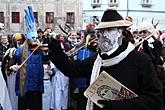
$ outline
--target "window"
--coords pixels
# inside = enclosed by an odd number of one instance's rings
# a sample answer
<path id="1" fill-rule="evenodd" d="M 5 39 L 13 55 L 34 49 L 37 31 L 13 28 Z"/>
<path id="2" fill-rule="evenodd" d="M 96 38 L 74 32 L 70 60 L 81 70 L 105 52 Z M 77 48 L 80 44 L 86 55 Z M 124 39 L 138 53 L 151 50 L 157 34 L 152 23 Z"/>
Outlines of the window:
<path id="1" fill-rule="evenodd" d="M 108 5 L 111 7 L 116 6 L 117 8 L 119 4 L 119 0 L 108 0 Z"/>
<path id="2" fill-rule="evenodd" d="M 34 14 L 35 22 L 38 23 L 38 12 L 33 12 Z"/>
<path id="3" fill-rule="evenodd" d="M 151 0 L 142 0 L 142 3 L 145 4 L 151 4 Z"/>
<path id="4" fill-rule="evenodd" d="M 4 12 L 0 12 L 0 23 L 4 23 Z"/>
<path id="5" fill-rule="evenodd" d="M 96 4 L 101 2 L 101 0 L 93 0 L 93 4 L 94 2 Z"/>
<path id="6" fill-rule="evenodd" d="M 153 1 L 150 0 L 143 0 L 141 1 L 142 7 L 151 7 L 152 6 L 151 2 Z"/>
<path id="7" fill-rule="evenodd" d="M 46 23 L 54 23 L 54 12 L 46 12 Z"/>
<path id="8" fill-rule="evenodd" d="M 66 19 L 66 23 L 73 24 L 74 24 L 75 20 L 75 13 L 73 12 L 67 12 Z"/>
<path id="9" fill-rule="evenodd" d="M 12 23 L 20 23 L 20 12 L 12 12 Z"/>
<path id="10" fill-rule="evenodd" d="M 101 2 L 103 1 L 99 0 L 93 0 L 91 1 L 91 5 L 94 9 L 96 7 L 100 7 L 101 6 Z"/>

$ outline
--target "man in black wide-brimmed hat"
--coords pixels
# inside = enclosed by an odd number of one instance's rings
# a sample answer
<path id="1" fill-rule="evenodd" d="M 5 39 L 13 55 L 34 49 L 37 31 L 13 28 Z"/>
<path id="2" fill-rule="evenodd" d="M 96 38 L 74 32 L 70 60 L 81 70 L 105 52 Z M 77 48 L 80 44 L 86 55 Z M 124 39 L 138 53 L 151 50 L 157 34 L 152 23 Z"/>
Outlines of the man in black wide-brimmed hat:
<path id="1" fill-rule="evenodd" d="M 68 77 L 91 77 L 91 83 L 95 80 L 98 75 L 103 71 L 105 71 L 121 83 L 138 95 L 138 97 L 128 99 L 116 100 L 100 100 L 97 102 L 104 105 L 104 108 L 100 108 L 94 104 L 88 99 L 87 104 L 86 110 L 160 110 L 162 103 L 161 87 L 156 74 L 153 64 L 151 60 L 147 55 L 143 53 L 139 53 L 134 49 L 134 45 L 128 40 L 124 40 L 128 37 L 126 33 L 127 29 L 133 23 L 123 19 L 123 17 L 114 9 L 107 9 L 104 13 L 100 23 L 99 23 L 95 29 L 99 32 L 98 48 L 99 48 L 98 54 L 93 56 L 92 58 L 87 59 L 83 61 L 74 61 L 69 59 L 62 50 L 59 43 L 55 40 L 49 43 L 49 55 L 51 60 L 56 66 L 59 69 Z"/>

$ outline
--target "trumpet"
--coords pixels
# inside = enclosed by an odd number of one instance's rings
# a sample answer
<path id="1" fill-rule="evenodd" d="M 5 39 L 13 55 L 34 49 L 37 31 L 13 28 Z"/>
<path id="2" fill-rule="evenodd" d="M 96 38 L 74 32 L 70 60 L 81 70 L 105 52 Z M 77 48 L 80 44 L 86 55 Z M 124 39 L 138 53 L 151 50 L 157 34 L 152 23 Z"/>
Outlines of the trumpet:
<path id="1" fill-rule="evenodd" d="M 88 46 L 86 44 L 87 44 L 86 42 L 85 44 L 81 46 L 79 47 L 75 47 L 68 51 L 69 52 L 64 53 L 70 57 L 73 56 L 81 49 Z M 99 40 L 98 39 L 97 37 L 88 42 L 89 43 Z"/>

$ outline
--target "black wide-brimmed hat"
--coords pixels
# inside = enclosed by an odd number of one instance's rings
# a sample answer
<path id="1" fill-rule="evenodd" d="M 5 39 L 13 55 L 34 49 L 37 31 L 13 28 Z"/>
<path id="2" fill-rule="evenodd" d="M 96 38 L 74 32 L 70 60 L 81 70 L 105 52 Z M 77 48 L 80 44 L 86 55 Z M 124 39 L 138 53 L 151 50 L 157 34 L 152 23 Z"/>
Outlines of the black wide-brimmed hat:
<path id="1" fill-rule="evenodd" d="M 106 9 L 108 10 L 104 11 L 104 13 L 102 17 L 101 22 L 94 28 L 97 29 L 109 28 L 114 27 L 127 27 L 132 25 L 132 22 L 129 21 L 124 19 L 123 18 L 117 11 L 116 9 L 112 8 L 110 9 Z"/>

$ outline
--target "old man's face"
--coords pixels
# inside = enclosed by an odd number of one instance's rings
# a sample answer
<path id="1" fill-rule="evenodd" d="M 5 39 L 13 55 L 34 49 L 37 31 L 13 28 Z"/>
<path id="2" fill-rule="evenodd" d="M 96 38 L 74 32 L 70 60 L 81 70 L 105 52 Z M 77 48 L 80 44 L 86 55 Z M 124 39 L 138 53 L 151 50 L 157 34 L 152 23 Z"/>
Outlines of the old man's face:
<path id="1" fill-rule="evenodd" d="M 118 28 L 107 28 L 109 29 L 104 29 L 100 30 L 100 37 L 98 41 L 98 45 L 102 53 L 107 52 L 113 49 L 117 46 L 121 45 L 122 41 L 122 29 Z"/>

